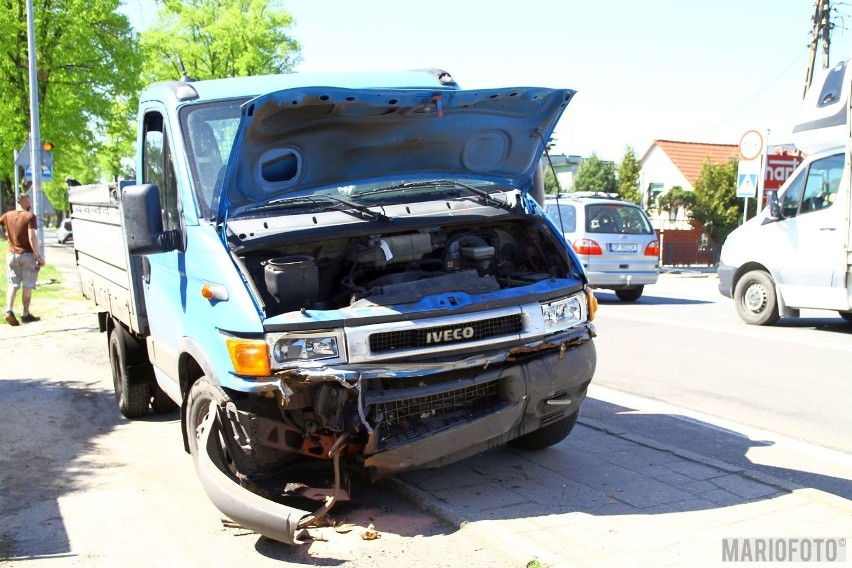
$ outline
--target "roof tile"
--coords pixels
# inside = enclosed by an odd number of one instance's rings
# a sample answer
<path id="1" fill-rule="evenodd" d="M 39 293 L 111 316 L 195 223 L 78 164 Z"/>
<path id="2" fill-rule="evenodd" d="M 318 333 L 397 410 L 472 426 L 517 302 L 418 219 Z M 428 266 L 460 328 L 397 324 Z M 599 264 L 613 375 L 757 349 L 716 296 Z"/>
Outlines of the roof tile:
<path id="1" fill-rule="evenodd" d="M 738 146 L 734 144 L 717 144 L 674 141 L 670 140 L 655 140 L 654 144 L 664 152 L 692 185 L 699 179 L 701 167 L 708 159 L 711 163 L 723 163 L 732 158 L 736 159 L 739 157 Z"/>

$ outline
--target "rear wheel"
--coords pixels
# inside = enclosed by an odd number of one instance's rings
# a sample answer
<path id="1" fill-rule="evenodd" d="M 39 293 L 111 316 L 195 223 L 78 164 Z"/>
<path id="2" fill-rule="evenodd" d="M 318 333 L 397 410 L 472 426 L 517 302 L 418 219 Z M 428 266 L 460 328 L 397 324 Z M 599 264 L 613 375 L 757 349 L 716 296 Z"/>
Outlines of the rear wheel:
<path id="1" fill-rule="evenodd" d="M 747 272 L 737 283 L 734 290 L 734 299 L 738 315 L 746 324 L 759 325 L 771 325 L 779 319 L 779 314 L 776 297 L 775 286 L 769 274 L 761 270 Z"/>
<path id="2" fill-rule="evenodd" d="M 579 411 L 575 412 L 563 418 L 558 421 L 548 425 L 510 441 L 509 445 L 520 449 L 529 450 L 540 450 L 559 443 L 569 435 L 573 429 L 578 417 Z"/>
<path id="3" fill-rule="evenodd" d="M 638 300 L 641 296 L 644 290 L 644 285 L 640 285 L 633 288 L 625 289 L 620 289 L 615 291 L 616 295 L 620 300 L 632 302 Z"/>
<path id="4" fill-rule="evenodd" d="M 132 380 L 130 374 L 130 361 L 129 354 L 135 347 L 130 343 L 132 340 L 121 326 L 115 326 L 110 333 L 109 342 L 109 354 L 116 398 L 121 414 L 128 418 L 135 418 L 145 415 L 148 409 L 150 397 L 150 386 L 144 381 Z"/>

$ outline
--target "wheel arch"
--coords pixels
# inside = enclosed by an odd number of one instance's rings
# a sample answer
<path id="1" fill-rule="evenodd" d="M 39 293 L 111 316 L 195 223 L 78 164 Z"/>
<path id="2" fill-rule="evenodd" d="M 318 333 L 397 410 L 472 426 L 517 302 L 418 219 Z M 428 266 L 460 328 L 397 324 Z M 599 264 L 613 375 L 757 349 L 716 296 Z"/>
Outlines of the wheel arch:
<path id="1" fill-rule="evenodd" d="M 185 338 L 182 342 L 178 365 L 179 383 L 182 403 L 180 409 L 181 423 L 183 435 L 184 449 L 188 454 L 190 450 L 185 427 L 186 422 L 187 400 L 189 392 L 195 382 L 202 377 L 207 377 L 214 384 L 219 384 L 218 377 L 200 347 L 192 340 Z"/>

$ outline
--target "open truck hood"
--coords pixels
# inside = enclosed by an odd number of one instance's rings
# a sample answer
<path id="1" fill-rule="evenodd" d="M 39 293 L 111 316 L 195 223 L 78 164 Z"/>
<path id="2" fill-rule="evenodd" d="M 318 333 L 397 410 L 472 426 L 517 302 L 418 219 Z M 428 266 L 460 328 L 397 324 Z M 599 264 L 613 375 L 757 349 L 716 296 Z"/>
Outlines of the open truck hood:
<path id="1" fill-rule="evenodd" d="M 364 182 L 458 178 L 481 179 L 507 184 L 526 192 L 530 188 L 536 165 L 552 132 L 575 91 L 529 87 L 462 91 L 419 89 L 351 89 L 328 87 L 312 87 L 284 90 L 258 97 L 242 105 L 240 122 L 220 190 L 218 209 L 219 222 L 271 201 L 288 197 L 309 196 L 318 189 Z"/>

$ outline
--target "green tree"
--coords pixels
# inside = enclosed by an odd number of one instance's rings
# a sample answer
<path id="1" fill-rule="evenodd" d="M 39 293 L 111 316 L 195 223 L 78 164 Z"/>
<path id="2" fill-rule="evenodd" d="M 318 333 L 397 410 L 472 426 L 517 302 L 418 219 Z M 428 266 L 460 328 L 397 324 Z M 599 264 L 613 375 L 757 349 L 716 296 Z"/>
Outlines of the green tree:
<path id="1" fill-rule="evenodd" d="M 617 190 L 620 196 L 629 201 L 639 204 L 642 199 L 642 193 L 639 186 L 639 178 L 641 166 L 632 147 L 628 145 L 618 167 L 618 175 Z"/>
<path id="2" fill-rule="evenodd" d="M 118 12 L 120 0 L 70 0 L 60 3 L 36 0 L 33 7 L 37 64 L 37 86 L 39 105 L 41 140 L 55 143 L 53 181 L 43 182 L 44 192 L 59 212 L 68 208 L 64 178 L 72 177 L 81 181 L 95 181 L 106 173 L 94 157 L 111 152 L 124 154 L 127 141 L 133 134 L 122 119 L 116 123 L 115 101 L 123 100 L 134 106 L 141 63 L 136 37 L 126 17 Z M 11 0 L 0 4 L 0 157 L 0 177 L 4 191 L 4 204 L 12 203 L 14 171 L 11 157 L 14 150 L 22 147 L 30 130 L 29 63 L 25 0 Z M 106 130 L 117 126 L 115 136 L 106 136 Z"/>
<path id="3" fill-rule="evenodd" d="M 734 158 L 725 163 L 713 164 L 708 160 L 702 166 L 699 177 L 695 184 L 695 197 L 696 201 L 693 210 L 693 218 L 701 221 L 715 243 L 722 243 L 730 232 L 736 227 L 742 215 L 742 204 L 736 196 L 736 187 L 738 164 Z"/>
<path id="4" fill-rule="evenodd" d="M 678 185 L 670 188 L 669 191 L 658 196 L 657 202 L 657 206 L 661 211 L 668 212 L 675 210 L 679 208 L 684 208 L 688 217 L 692 217 L 692 213 L 697 201 L 697 197 L 695 192 L 686 190 Z"/>
<path id="5" fill-rule="evenodd" d="M 614 166 L 612 162 L 601 160 L 594 152 L 590 157 L 582 161 L 579 167 L 572 186 L 572 191 L 616 192 L 617 188 Z"/>
<path id="6" fill-rule="evenodd" d="M 556 194 L 560 192 L 560 185 L 552 169 L 546 166 L 545 167 L 544 180 L 545 194 Z"/>
<path id="7" fill-rule="evenodd" d="M 287 31 L 293 24 L 292 16 L 285 11 L 278 0 L 161 0 L 157 22 L 140 35 L 145 61 L 145 78 L 149 81 L 178 79 L 181 74 L 178 57 L 182 60 L 188 75 L 196 80 L 291 72 L 300 58 L 300 46 L 296 40 L 287 35 Z"/>

